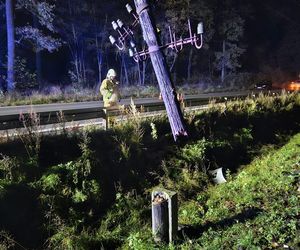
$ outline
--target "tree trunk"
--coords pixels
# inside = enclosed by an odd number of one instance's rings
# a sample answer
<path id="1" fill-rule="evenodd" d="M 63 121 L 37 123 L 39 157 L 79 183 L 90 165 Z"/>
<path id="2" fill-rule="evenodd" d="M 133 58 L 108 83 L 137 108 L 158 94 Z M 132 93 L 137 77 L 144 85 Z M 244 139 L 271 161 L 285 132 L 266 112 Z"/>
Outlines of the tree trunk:
<path id="1" fill-rule="evenodd" d="M 40 51 L 36 51 L 35 53 L 36 63 L 37 81 L 39 88 L 40 89 L 44 88 L 43 87 L 42 76 L 42 60 L 41 53 Z"/>
<path id="2" fill-rule="evenodd" d="M 187 82 L 190 83 L 191 78 L 191 74 L 192 60 L 193 52 L 193 48 L 191 48 L 190 51 L 188 60 L 187 77 Z"/>
<path id="3" fill-rule="evenodd" d="M 97 35 L 96 35 L 95 39 L 96 43 L 96 54 L 97 58 L 98 70 L 98 79 L 97 83 L 98 83 L 102 81 L 102 57 L 101 52 L 99 47 Z"/>
<path id="4" fill-rule="evenodd" d="M 143 68 L 142 73 L 142 85 L 145 86 L 146 75 L 146 71 L 147 61 L 145 60 L 143 61 L 142 70 Z"/>
<path id="5" fill-rule="evenodd" d="M 76 80 L 78 85 L 80 85 L 82 82 L 82 69 L 80 63 L 81 63 L 80 56 L 79 45 L 78 38 L 76 30 L 75 25 L 74 23 L 71 24 L 73 39 L 73 46 L 70 42 L 70 46 L 73 62 L 75 67 L 76 75 Z M 69 11 L 69 15 L 71 16 L 73 15 L 72 6 L 71 0 L 68 0 Z"/>
<path id="6" fill-rule="evenodd" d="M 146 0 L 134 0 L 135 4 L 143 32 L 143 36 L 148 46 L 150 52 L 150 56 L 153 67 L 159 84 L 160 89 L 165 105 L 169 120 L 175 142 L 180 137 L 187 136 L 187 132 L 185 126 L 183 117 L 178 100 L 177 100 L 175 88 L 170 78 L 170 74 L 167 68 L 166 62 L 164 57 L 159 47 L 157 39 L 156 29 L 153 25 L 149 12 L 149 7 Z"/>
<path id="7" fill-rule="evenodd" d="M 142 84 L 142 80 L 140 67 L 140 63 L 138 62 L 137 61 L 137 65 L 138 79 L 138 85 L 141 86 Z"/>
<path id="8" fill-rule="evenodd" d="M 37 83 L 39 87 L 40 91 L 43 87 L 42 82 L 42 66 L 41 53 L 38 47 L 38 44 L 36 40 L 35 47 L 35 61 L 36 67 Z M 36 15 L 33 15 L 33 24 L 34 28 L 38 28 L 38 19 Z"/>
<path id="9" fill-rule="evenodd" d="M 13 0 L 6 0 L 6 13 L 7 33 L 7 47 L 8 51 L 7 56 L 8 56 L 7 69 L 7 92 L 11 92 L 15 89 L 14 82 L 15 75 L 14 72 L 15 50 L 15 38 L 14 34 L 15 30 L 14 24 L 13 13 Z"/>
<path id="10" fill-rule="evenodd" d="M 209 74 L 210 78 L 212 78 L 213 72 L 212 67 L 211 63 L 212 65 L 211 58 L 211 54 L 208 50 L 208 69 L 209 67 L 208 71 L 209 69 Z"/>
<path id="11" fill-rule="evenodd" d="M 83 79 L 83 83 L 86 88 L 87 85 L 87 71 L 85 59 L 85 55 L 84 46 L 82 46 L 81 56 L 82 64 L 82 69 Z"/>
<path id="12" fill-rule="evenodd" d="M 98 79 L 97 90 L 98 92 L 102 81 L 102 75 L 103 57 L 104 52 L 105 54 L 103 47 L 104 47 L 104 43 L 105 39 L 106 38 L 105 33 L 107 29 L 107 23 L 108 17 L 106 14 L 105 22 L 102 30 L 101 31 L 101 42 L 99 46 L 97 30 L 99 28 L 96 28 L 96 45 L 97 53 L 98 71 Z M 98 27 L 97 21 L 95 21 L 95 26 Z"/>
<path id="13" fill-rule="evenodd" d="M 172 72 L 174 68 L 177 58 L 177 53 L 176 53 L 173 58 L 173 61 L 170 67 L 170 72 Z M 174 70 L 174 72 L 175 72 L 175 71 Z M 175 80 L 175 82 L 176 82 L 176 81 Z"/>
<path id="14" fill-rule="evenodd" d="M 96 85 L 96 90 L 95 88 L 96 94 L 99 94 L 99 90 L 101 85 L 102 79 L 102 56 L 99 46 L 97 35 L 96 35 L 95 39 L 96 43 L 96 54 L 97 58 L 98 72 L 98 79 Z"/>
<path id="15" fill-rule="evenodd" d="M 223 40 L 223 53 L 222 62 L 221 77 L 221 81 L 222 85 L 223 85 L 225 78 L 225 54 L 226 50 L 225 45 L 225 40 Z"/>
<path id="16" fill-rule="evenodd" d="M 125 82 L 125 86 L 129 86 L 128 69 L 127 71 L 126 59 L 124 55 L 123 56 L 123 66 L 124 72 Z"/>
<path id="17" fill-rule="evenodd" d="M 121 60 L 120 66 L 121 64 L 120 70 L 120 74 L 119 78 L 120 84 L 124 85 L 123 84 L 124 79 L 123 81 L 124 78 L 123 73 L 124 58 L 124 53 L 120 52 L 122 53 L 119 53 L 120 59 L 121 57 L 120 62 Z"/>
<path id="18" fill-rule="evenodd" d="M 75 27 L 73 23 L 72 26 L 72 31 L 74 47 L 72 48 L 73 50 L 72 55 L 76 73 L 76 80 L 78 84 L 81 82 L 80 71 L 79 66 L 80 68 L 79 63 L 78 50 L 78 46 L 76 34 Z M 69 46 L 72 47 L 72 45 Z"/>

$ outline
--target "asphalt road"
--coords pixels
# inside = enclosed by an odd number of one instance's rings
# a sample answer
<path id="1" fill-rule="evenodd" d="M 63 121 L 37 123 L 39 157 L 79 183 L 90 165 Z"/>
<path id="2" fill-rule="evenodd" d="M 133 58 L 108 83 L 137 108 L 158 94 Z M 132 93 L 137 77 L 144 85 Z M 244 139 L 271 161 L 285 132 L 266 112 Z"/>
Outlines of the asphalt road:
<path id="1" fill-rule="evenodd" d="M 90 101 L 88 102 L 64 103 L 43 104 L 37 105 L 8 106 L 4 107 L 0 107 L 0 116 L 17 115 L 21 113 L 30 113 L 33 109 L 33 111 L 38 113 L 51 112 L 65 111 L 72 110 L 97 109 L 103 109 L 103 101 Z M 203 99 L 204 100 L 215 98 L 229 97 L 238 97 L 243 96 L 254 93 L 258 93 L 259 91 L 240 91 L 236 92 L 229 92 L 215 93 L 192 95 L 188 95 L 183 98 L 187 101 L 199 99 L 199 100 Z M 154 103 L 159 104 L 164 102 L 156 98 L 141 98 L 139 99 L 134 99 L 134 103 L 137 105 L 145 105 Z M 131 99 L 124 99 L 120 101 L 121 106 L 123 104 L 127 105 L 130 104 Z"/>

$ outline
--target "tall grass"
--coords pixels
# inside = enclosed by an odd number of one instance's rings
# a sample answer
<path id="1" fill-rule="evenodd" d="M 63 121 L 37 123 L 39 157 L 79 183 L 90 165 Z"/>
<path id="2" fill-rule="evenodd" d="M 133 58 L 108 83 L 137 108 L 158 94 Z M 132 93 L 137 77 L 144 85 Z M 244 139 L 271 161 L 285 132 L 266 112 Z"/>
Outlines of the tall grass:
<path id="1" fill-rule="evenodd" d="M 271 150 L 270 159 L 280 145 L 286 143 L 289 137 L 300 130 L 300 95 L 284 93 L 280 96 L 261 96 L 228 102 L 221 104 L 212 103 L 208 110 L 186 113 L 190 136 L 189 141 L 178 145 L 174 143 L 166 116 L 148 119 L 141 119 L 141 110 L 137 110 L 133 103 L 129 110 L 125 111 L 129 119 L 107 131 L 97 130 L 83 130 L 72 133 L 53 134 L 30 140 L 33 151 L 28 155 L 28 144 L 23 140 L 12 140 L 0 145 L 1 156 L 0 165 L 0 224 L 14 239 L 26 247 L 41 248 L 43 244 L 52 249 L 113 249 L 117 248 L 132 249 L 152 249 L 159 248 L 152 242 L 150 227 L 150 191 L 153 186 L 160 185 L 178 192 L 180 207 L 180 222 L 188 225 L 182 239 L 169 249 L 189 249 L 193 246 L 209 248 L 209 241 L 217 250 L 225 240 L 229 250 L 238 246 L 248 247 L 253 243 L 267 247 L 272 241 L 266 228 L 262 226 L 265 222 L 274 223 L 267 219 L 270 212 L 277 209 L 273 201 L 279 202 L 280 195 L 286 196 L 290 194 L 287 188 L 291 183 L 285 181 L 281 174 L 285 160 L 293 164 L 298 161 L 297 140 L 276 156 L 277 160 L 270 163 L 263 161 L 256 164 L 254 170 L 246 170 L 245 166 L 264 152 Z M 214 188 L 205 172 L 215 167 L 224 167 L 230 173 L 227 186 Z M 294 239 L 285 235 L 281 238 L 276 238 L 285 228 L 294 237 L 294 217 L 290 216 L 294 208 L 286 216 L 285 211 L 279 213 L 281 220 L 292 218 L 291 226 L 284 227 L 282 223 L 274 224 L 276 243 L 281 244 Z M 243 222 L 239 225 L 230 226 L 246 208 L 251 219 L 258 211 L 258 204 L 263 206 L 265 217 L 260 217 L 261 221 L 248 225 Z M 247 231 L 259 223 L 257 231 L 251 231 L 257 238 L 260 231 L 264 238 L 254 243 L 251 233 L 243 234 L 244 238 L 240 239 L 236 233 L 240 230 Z M 27 232 L 34 233 L 37 228 L 45 236 L 33 237 L 30 243 L 20 236 Z M 8 213 L 19 207 L 21 202 L 27 209 L 25 213 Z M 222 223 L 219 219 L 229 224 L 230 230 L 224 234 Z M 32 168 L 31 155 L 37 155 L 36 168 Z M 267 172 L 273 164 L 275 169 L 268 179 Z M 15 217 L 19 218 L 20 223 L 16 229 L 13 224 Z M 33 220 L 36 227 L 28 228 L 28 219 Z M 280 183 L 275 184 L 274 176 L 280 176 Z M 260 164 L 269 166 L 259 169 Z M 275 192 L 271 194 L 274 183 Z M 160 247 L 168 249 L 169 245 Z M 283 154 L 288 155 L 280 160 Z M 271 219 L 278 213 L 274 212 Z"/>

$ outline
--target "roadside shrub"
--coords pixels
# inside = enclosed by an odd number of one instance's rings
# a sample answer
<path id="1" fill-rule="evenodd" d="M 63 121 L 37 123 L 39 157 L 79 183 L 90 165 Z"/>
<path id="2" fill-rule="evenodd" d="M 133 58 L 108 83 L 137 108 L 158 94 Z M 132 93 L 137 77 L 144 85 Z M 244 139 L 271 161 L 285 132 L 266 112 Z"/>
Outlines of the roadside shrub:
<path id="1" fill-rule="evenodd" d="M 208 179 L 206 175 L 206 150 L 207 144 L 204 138 L 191 145 L 187 144 L 182 148 L 178 148 L 175 152 L 176 157 L 172 157 L 162 163 L 163 174 L 160 179 L 161 184 L 168 189 L 173 190 L 177 190 L 180 198 L 181 199 L 189 197 L 190 198 L 194 196 L 198 192 L 202 191 L 206 186 L 208 182 Z"/>
<path id="2" fill-rule="evenodd" d="M 39 130 L 41 129 L 40 124 L 40 118 L 39 114 L 38 114 L 32 110 L 31 109 L 29 114 L 22 114 L 21 112 L 19 119 L 22 123 L 25 130 L 26 131 L 22 132 L 18 130 L 18 136 L 22 142 L 26 150 L 30 163 L 31 166 L 36 167 L 38 166 L 38 161 L 41 143 L 42 137 L 42 135 Z"/>
<path id="3" fill-rule="evenodd" d="M 16 243 L 12 237 L 9 233 L 3 230 L 1 231 L 0 232 L 0 250 L 14 249 L 12 248 L 16 247 Z"/>
<path id="4" fill-rule="evenodd" d="M 16 157 L 11 157 L 1 154 L 0 155 L 0 178 L 10 182 L 18 182 L 24 179 L 24 177 L 22 173 L 21 174 L 21 169 L 18 161 Z"/>
<path id="5" fill-rule="evenodd" d="M 144 228 L 147 230 L 144 226 L 147 222 L 150 215 L 150 208 L 143 197 L 139 195 L 136 195 L 135 191 L 130 192 L 126 193 L 120 189 L 117 190 L 115 202 L 111 209 L 107 213 L 101 222 L 100 226 L 96 233 L 96 239 L 101 242 L 105 242 L 108 244 L 114 244 L 114 242 L 124 242 L 128 237 L 128 232 L 130 232 L 136 228 Z M 131 241 L 130 246 L 131 247 L 136 244 L 134 236 Z"/>
<path id="6" fill-rule="evenodd" d="M 40 199 L 46 212 L 48 221 L 46 228 L 52 236 L 49 239 L 51 246 L 59 244 L 59 249 L 63 249 L 72 245 L 73 240 L 77 238 L 75 235 L 80 233 L 84 227 L 94 220 L 101 200 L 101 186 L 99 182 L 99 178 L 95 169 L 96 163 L 94 152 L 90 150 L 90 139 L 87 134 L 83 133 L 82 137 L 82 141 L 79 146 L 81 150 L 81 155 L 77 160 L 51 167 L 34 185 L 41 192 Z"/>

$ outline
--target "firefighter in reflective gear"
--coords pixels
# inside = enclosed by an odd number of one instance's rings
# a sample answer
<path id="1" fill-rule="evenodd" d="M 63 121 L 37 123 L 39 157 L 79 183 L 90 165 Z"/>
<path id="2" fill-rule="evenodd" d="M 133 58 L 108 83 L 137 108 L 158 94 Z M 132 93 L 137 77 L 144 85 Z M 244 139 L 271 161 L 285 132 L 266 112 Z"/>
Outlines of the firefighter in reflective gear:
<path id="1" fill-rule="evenodd" d="M 103 80 L 101 84 L 100 91 L 101 95 L 103 96 L 104 106 L 105 107 L 109 107 L 118 106 L 118 102 L 120 98 L 120 96 L 118 88 L 118 84 L 119 84 L 116 80 L 116 73 L 114 69 L 109 69 L 106 79 Z"/>

